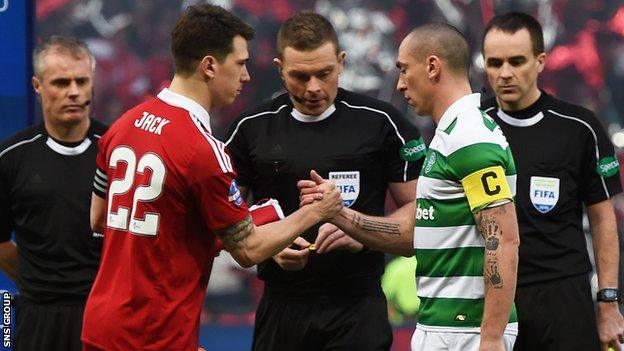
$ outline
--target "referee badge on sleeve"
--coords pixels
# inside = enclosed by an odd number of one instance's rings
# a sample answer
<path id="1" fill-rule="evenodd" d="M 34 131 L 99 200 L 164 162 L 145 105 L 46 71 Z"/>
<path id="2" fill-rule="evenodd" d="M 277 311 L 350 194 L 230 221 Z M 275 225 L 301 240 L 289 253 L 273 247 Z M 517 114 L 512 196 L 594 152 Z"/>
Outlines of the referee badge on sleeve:
<path id="1" fill-rule="evenodd" d="M 558 201 L 560 190 L 560 179 L 549 177 L 531 176 L 530 181 L 530 198 L 533 205 L 540 213 L 546 213 L 552 210 Z"/>
<path id="2" fill-rule="evenodd" d="M 360 190 L 360 171 L 342 171 L 340 172 L 329 172 L 328 178 L 334 181 L 337 188 L 341 191 L 341 195 L 343 200 L 343 206 L 349 207 L 357 200 Z"/>

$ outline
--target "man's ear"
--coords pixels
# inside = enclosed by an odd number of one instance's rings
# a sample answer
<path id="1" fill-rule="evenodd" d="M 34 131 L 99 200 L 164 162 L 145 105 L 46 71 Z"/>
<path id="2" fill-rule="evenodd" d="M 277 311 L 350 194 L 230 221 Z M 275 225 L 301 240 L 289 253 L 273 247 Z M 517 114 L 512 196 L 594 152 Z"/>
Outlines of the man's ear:
<path id="1" fill-rule="evenodd" d="M 31 81 L 33 88 L 38 95 L 40 95 L 41 85 L 41 83 L 39 79 L 35 76 L 34 75 L 31 79 Z"/>
<path id="2" fill-rule="evenodd" d="M 442 63 L 440 59 L 437 55 L 431 55 L 426 58 L 427 70 L 428 78 L 433 81 L 438 81 L 440 77 L 442 68 Z"/>
<path id="3" fill-rule="evenodd" d="M 277 67 L 279 75 L 283 80 L 283 63 L 281 59 L 276 57 L 273 60 L 274 65 Z"/>
<path id="4" fill-rule="evenodd" d="M 546 59 L 546 53 L 540 53 L 536 58 L 538 66 L 537 67 L 538 73 L 540 73 L 544 70 Z"/>
<path id="5" fill-rule="evenodd" d="M 209 79 L 214 79 L 214 78 L 216 74 L 218 62 L 216 58 L 211 55 L 207 55 L 203 57 L 198 66 L 198 69 Z"/>
<path id="6" fill-rule="evenodd" d="M 342 73 L 344 66 L 346 60 L 347 54 L 345 51 L 341 51 L 338 55 L 337 60 L 338 58 L 338 74 Z"/>

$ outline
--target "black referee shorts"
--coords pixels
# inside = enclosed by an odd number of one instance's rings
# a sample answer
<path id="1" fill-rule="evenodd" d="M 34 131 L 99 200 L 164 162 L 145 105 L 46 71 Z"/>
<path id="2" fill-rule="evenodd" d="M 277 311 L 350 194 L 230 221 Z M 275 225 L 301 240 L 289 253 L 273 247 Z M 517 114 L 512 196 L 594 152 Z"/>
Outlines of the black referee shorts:
<path id="1" fill-rule="evenodd" d="M 588 277 L 585 273 L 581 275 L 542 283 L 518 287 L 515 300 L 519 322 L 519 330 L 515 344 L 514 351 L 534 351 L 538 350 L 559 351 L 567 351 L 576 350 L 589 351 L 600 350 L 595 311 Z"/>
<path id="2" fill-rule="evenodd" d="M 16 305 L 16 327 L 14 343 L 14 350 L 19 351 L 78 351 L 82 350 L 82 346 L 80 338 L 81 334 L 83 313 L 84 313 L 84 304 L 71 304 L 65 305 L 45 304 L 39 305 L 26 301 L 22 298 L 18 298 Z"/>
<path id="3" fill-rule="evenodd" d="M 282 296 L 263 296 L 258 308 L 254 330 L 253 351 L 386 351 L 390 349 L 392 342 L 392 331 L 388 321 L 386 300 L 384 294 L 379 296 L 332 299 L 328 298 L 286 298 Z"/>

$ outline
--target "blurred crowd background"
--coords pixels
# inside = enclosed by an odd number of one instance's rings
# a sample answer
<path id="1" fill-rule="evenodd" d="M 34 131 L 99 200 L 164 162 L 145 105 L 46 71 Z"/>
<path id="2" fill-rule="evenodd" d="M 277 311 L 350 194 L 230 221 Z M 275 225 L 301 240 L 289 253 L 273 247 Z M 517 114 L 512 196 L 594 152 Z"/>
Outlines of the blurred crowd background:
<path id="1" fill-rule="evenodd" d="M 548 59 L 541 86 L 561 98 L 583 105 L 597 113 L 618 149 L 624 147 L 624 11 L 624 0 L 397 0 L 393 1 L 365 0 L 219 0 L 36 0 L 36 38 L 57 34 L 72 35 L 86 40 L 97 59 L 93 116 L 97 119 L 110 123 L 130 107 L 168 86 L 172 71 L 169 49 L 169 33 L 181 9 L 189 5 L 206 2 L 219 5 L 237 14 L 257 30 L 256 37 L 250 44 L 251 61 L 249 68 L 252 79 L 233 106 L 211 113 L 214 133 L 222 137 L 232 119 L 239 113 L 281 91 L 281 82 L 273 64 L 275 37 L 280 24 L 293 13 L 300 10 L 314 10 L 328 17 L 338 30 L 342 47 L 347 53 L 346 69 L 340 80 L 343 87 L 390 101 L 418 126 L 426 137 L 431 137 L 433 126 L 428 118 L 419 118 L 408 107 L 395 89 L 398 72 L 395 67 L 396 49 L 401 40 L 415 25 L 435 21 L 448 22 L 462 30 L 472 44 L 473 62 L 471 74 L 473 90 L 489 96 L 481 54 L 481 38 L 484 24 L 495 14 L 519 9 L 537 16 L 544 28 Z M 202 317 L 205 322 L 251 324 L 262 285 L 255 277 L 255 272 L 241 270 L 225 252 L 216 261 Z M 385 282 L 390 300 L 396 299 L 391 291 L 394 280 L 403 281 L 401 269 L 413 270 L 409 261 L 396 262 Z M 403 306 L 397 297 L 396 307 L 390 315 L 396 324 L 410 323 L 410 315 L 418 305 Z M 624 205 L 617 204 L 620 224 L 624 223 Z"/>

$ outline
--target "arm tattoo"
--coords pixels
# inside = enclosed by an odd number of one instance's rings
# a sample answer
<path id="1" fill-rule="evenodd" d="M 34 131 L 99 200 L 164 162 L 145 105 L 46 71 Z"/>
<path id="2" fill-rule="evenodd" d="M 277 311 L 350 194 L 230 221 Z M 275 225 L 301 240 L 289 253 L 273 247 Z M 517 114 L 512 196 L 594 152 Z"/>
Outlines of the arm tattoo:
<path id="1" fill-rule="evenodd" d="M 503 288 L 503 283 L 502 278 L 498 269 L 497 260 L 488 260 L 488 262 L 486 265 L 484 275 L 486 282 L 490 284 L 493 288 L 498 289 Z"/>
<path id="2" fill-rule="evenodd" d="M 393 223 L 388 223 L 362 218 L 359 214 L 355 213 L 352 219 L 352 225 L 357 228 L 367 231 L 379 232 L 380 233 L 392 235 L 400 235 L 399 224 Z"/>
<path id="3" fill-rule="evenodd" d="M 239 248 L 243 246 L 245 239 L 250 235 L 253 228 L 253 224 L 250 214 L 246 218 L 232 226 L 227 228 L 222 229 L 217 231 L 217 235 L 219 235 L 223 242 L 226 249 L 230 250 L 234 250 Z"/>
<path id="4" fill-rule="evenodd" d="M 497 220 L 498 215 L 505 213 L 505 209 L 497 207 L 493 209 L 481 211 L 476 215 L 477 219 L 477 229 L 483 236 L 485 240 L 485 247 L 487 255 L 495 255 L 499 245 L 502 234 L 502 230 Z"/>
<path id="5" fill-rule="evenodd" d="M 487 284 L 494 288 L 499 289 L 503 287 L 503 281 L 499 271 L 498 264 L 497 254 L 502 234 L 502 230 L 497 220 L 497 217 L 506 213 L 506 209 L 502 206 L 481 211 L 476 215 L 477 223 L 477 228 L 483 236 L 485 240 L 485 258 L 484 277 Z"/>

